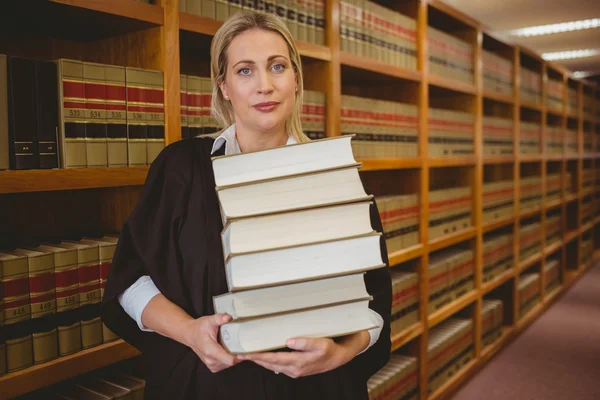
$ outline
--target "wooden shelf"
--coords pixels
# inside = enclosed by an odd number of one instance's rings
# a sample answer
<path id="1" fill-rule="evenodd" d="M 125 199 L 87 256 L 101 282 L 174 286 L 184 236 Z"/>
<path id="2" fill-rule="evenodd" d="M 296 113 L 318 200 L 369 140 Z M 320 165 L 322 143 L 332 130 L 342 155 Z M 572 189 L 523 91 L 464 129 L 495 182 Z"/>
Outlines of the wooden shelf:
<path id="1" fill-rule="evenodd" d="M 540 162 L 544 160 L 544 157 L 541 155 L 527 155 L 519 154 L 518 159 L 519 163 L 529 163 Z"/>
<path id="2" fill-rule="evenodd" d="M 431 252 L 436 251 L 440 249 L 448 247 L 461 242 L 472 238 L 476 235 L 476 231 L 477 231 L 475 227 L 471 227 L 457 232 L 452 234 L 446 235 L 442 237 L 434 239 L 429 242 L 429 251 Z"/>
<path id="3" fill-rule="evenodd" d="M 390 266 L 391 267 L 421 256 L 424 254 L 424 246 L 421 244 L 417 244 L 419 245 L 412 246 L 402 250 L 392 253 L 388 255 Z"/>
<path id="4" fill-rule="evenodd" d="M 546 156 L 546 158 L 547 161 L 552 161 L 557 162 L 564 161 L 565 159 L 564 155 L 550 155 Z"/>
<path id="5" fill-rule="evenodd" d="M 407 328 L 401 332 L 391 338 L 392 346 L 392 352 L 398 349 L 414 339 L 422 334 L 423 330 L 422 322 L 418 322 Z"/>
<path id="6" fill-rule="evenodd" d="M 415 82 L 420 82 L 422 74 L 420 71 L 407 69 L 380 62 L 369 58 L 358 56 L 354 54 L 346 52 L 340 52 L 340 64 L 377 73 L 379 74 L 401 79 L 408 80 Z"/>
<path id="7" fill-rule="evenodd" d="M 491 92 L 484 90 L 483 91 L 483 97 L 492 100 L 505 103 L 512 105 L 514 104 L 514 100 L 512 96 L 507 95 L 498 93 Z"/>
<path id="8" fill-rule="evenodd" d="M 144 184 L 149 167 L 124 167 L 122 168 L 88 168 L 44 170 L 0 171 L 0 194 L 28 192 L 37 192 L 63 190 L 83 189 L 109 187 L 139 185 Z"/>
<path id="9" fill-rule="evenodd" d="M 89 349 L 42 364 L 36 365 L 26 369 L 8 374 L 0 378 L 0 400 L 8 399 L 40 389 L 44 387 L 123 360 L 139 355 L 137 350 L 122 340 L 105 344 Z"/>
<path id="10" fill-rule="evenodd" d="M 543 252 L 539 252 L 529 257 L 519 264 L 517 269 L 518 273 L 522 273 L 522 272 L 541 260 L 543 256 Z"/>
<path id="11" fill-rule="evenodd" d="M 565 236 L 565 240 L 564 241 L 565 245 L 569 243 L 574 239 L 578 237 L 580 233 L 579 230 L 569 231 Z"/>
<path id="12" fill-rule="evenodd" d="M 521 212 L 519 217 L 522 219 L 528 218 L 542 212 L 543 207 L 536 207 L 536 208 L 523 212 Z"/>
<path id="13" fill-rule="evenodd" d="M 594 227 L 594 223 L 592 222 L 590 222 L 583 226 L 582 227 L 580 231 L 582 234 L 590 230 Z"/>
<path id="14" fill-rule="evenodd" d="M 544 110 L 543 106 L 536 103 L 525 101 L 522 100 L 518 103 L 520 103 L 520 106 L 526 108 L 540 112 L 543 112 Z"/>
<path id="15" fill-rule="evenodd" d="M 562 247 L 563 245 L 562 241 L 559 241 L 557 242 L 545 247 L 544 252 L 544 256 L 550 255 L 552 254 Z"/>
<path id="16" fill-rule="evenodd" d="M 380 158 L 358 159 L 358 162 L 362 163 L 360 170 L 363 171 L 392 170 L 397 169 L 407 169 L 420 168 L 422 165 L 422 159 L 419 157 L 409 157 L 405 158 Z"/>
<path id="17" fill-rule="evenodd" d="M 429 329 L 450 317 L 452 315 L 461 310 L 476 300 L 478 296 L 477 290 L 473 290 L 458 299 L 445 306 L 439 310 L 433 313 L 428 316 L 428 325 Z"/>
<path id="18" fill-rule="evenodd" d="M 546 211 L 559 207 L 562 205 L 563 201 L 562 199 L 558 199 L 547 203 L 545 207 Z"/>
<path id="19" fill-rule="evenodd" d="M 487 294 L 503 284 L 507 281 L 514 277 L 515 273 L 514 267 L 508 270 L 497 276 L 493 279 L 491 281 L 487 282 L 482 285 L 482 291 L 483 295 Z"/>
<path id="20" fill-rule="evenodd" d="M 565 113 L 562 111 L 546 107 L 546 114 L 552 115 L 560 118 L 564 118 L 565 117 Z"/>
<path id="21" fill-rule="evenodd" d="M 138 1 L 132 2 L 124 2 L 121 0 L 47 0 L 51 3 L 61 4 L 111 15 L 119 16 L 160 25 L 164 24 L 164 12 L 163 7 L 156 5 L 144 3 Z"/>
<path id="22" fill-rule="evenodd" d="M 580 196 L 576 193 L 572 194 L 571 194 L 564 197 L 564 203 L 567 204 L 578 199 L 579 197 Z"/>
<path id="23" fill-rule="evenodd" d="M 550 304 L 557 299 L 558 296 L 564 293 L 562 289 L 562 285 L 561 285 L 548 294 L 545 294 L 545 296 L 543 302 L 546 304 Z"/>
<path id="24" fill-rule="evenodd" d="M 527 328 L 534 320 L 542 314 L 544 304 L 540 301 L 537 305 L 524 316 L 523 315 L 517 324 L 517 329 L 520 331 Z"/>
<path id="25" fill-rule="evenodd" d="M 456 81 L 446 78 L 430 74 L 429 77 L 429 84 L 435 86 L 442 88 L 466 94 L 475 95 L 476 91 L 475 86 L 469 84 Z"/>
<path id="26" fill-rule="evenodd" d="M 485 362 L 490 359 L 502 349 L 511 338 L 514 331 L 512 327 L 502 326 L 502 336 L 493 343 L 482 350 L 480 358 L 481 361 Z"/>
<path id="27" fill-rule="evenodd" d="M 483 226 L 483 233 L 486 233 L 492 231 L 510 224 L 513 224 L 515 220 L 515 216 L 511 216 L 513 217 L 510 217 L 498 220 Z"/>
<path id="28" fill-rule="evenodd" d="M 471 166 L 476 164 L 476 158 L 473 156 L 467 156 L 463 157 L 430 157 L 426 160 L 429 167 L 442 167 L 465 166 Z"/>
<path id="29" fill-rule="evenodd" d="M 432 394 L 428 398 L 428 400 L 441 400 L 446 398 L 449 393 L 453 392 L 457 388 L 464 383 L 465 380 L 469 378 L 474 371 L 478 366 L 479 362 L 476 358 L 468 363 L 449 379 L 439 388 Z"/>
<path id="30" fill-rule="evenodd" d="M 509 164 L 514 163 L 516 157 L 512 156 L 484 156 L 483 161 L 484 164 L 492 165 L 495 164 Z"/>

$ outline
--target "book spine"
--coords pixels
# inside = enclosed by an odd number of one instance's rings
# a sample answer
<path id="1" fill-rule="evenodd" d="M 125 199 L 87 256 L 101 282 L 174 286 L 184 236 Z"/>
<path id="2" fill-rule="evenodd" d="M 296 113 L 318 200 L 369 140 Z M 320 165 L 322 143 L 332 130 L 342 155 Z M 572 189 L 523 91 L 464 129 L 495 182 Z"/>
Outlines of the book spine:
<path id="1" fill-rule="evenodd" d="M 88 167 L 107 167 L 108 161 L 106 111 L 106 82 L 104 65 L 92 63 L 84 62 L 83 66 L 85 105 L 85 110 L 86 132 L 85 141 L 87 164 Z"/>
<path id="2" fill-rule="evenodd" d="M 69 355 L 81 350 L 81 325 L 79 311 L 80 298 L 79 293 L 79 278 L 76 252 L 73 250 L 69 254 L 59 253 L 55 253 L 56 306 L 56 316 L 58 331 L 59 355 L 62 356 Z"/>
<path id="3" fill-rule="evenodd" d="M 37 110 L 37 117 L 38 121 L 37 128 L 39 163 L 40 169 L 51 169 L 58 168 L 58 131 L 59 121 L 58 112 L 59 108 L 58 77 L 57 63 L 51 62 L 35 61 L 35 68 L 36 104 Z"/>
<path id="4" fill-rule="evenodd" d="M 145 113 L 146 95 L 145 70 L 134 68 L 126 67 L 127 114 L 128 166 L 143 166 L 147 165 L 147 130 Z"/>
<path id="5" fill-rule="evenodd" d="M 181 138 L 186 139 L 190 138 L 189 132 L 188 119 L 188 98 L 187 83 L 188 79 L 187 76 L 182 74 L 180 77 L 180 106 L 181 128 Z"/>
<path id="6" fill-rule="evenodd" d="M 165 146 L 165 124 L 164 101 L 164 90 L 163 73 L 158 71 L 146 71 L 146 106 L 145 113 L 147 129 L 147 163 L 151 164 Z"/>
<path id="7" fill-rule="evenodd" d="M 107 140 L 107 157 L 108 167 L 126 167 L 128 163 L 127 124 L 127 103 L 125 67 L 109 65 L 105 65 L 106 89 L 106 118 Z"/>
<path id="8" fill-rule="evenodd" d="M 85 98 L 83 72 L 83 63 L 79 61 L 60 59 L 59 64 L 58 72 L 60 82 L 59 89 L 61 92 L 60 123 L 59 127 L 61 140 L 61 164 L 63 168 L 83 168 L 87 166 L 86 149 L 85 141 L 86 133 L 85 106 Z"/>
<path id="9" fill-rule="evenodd" d="M 7 56 L 0 53 L 0 170 L 5 170 L 9 168 L 9 118 L 8 95 L 8 75 Z"/>

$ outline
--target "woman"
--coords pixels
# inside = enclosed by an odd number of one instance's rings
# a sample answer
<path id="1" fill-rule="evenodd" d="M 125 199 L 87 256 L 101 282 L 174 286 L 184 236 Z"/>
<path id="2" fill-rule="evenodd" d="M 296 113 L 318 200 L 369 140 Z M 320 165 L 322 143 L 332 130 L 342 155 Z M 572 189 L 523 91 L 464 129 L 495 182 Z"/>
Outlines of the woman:
<path id="1" fill-rule="evenodd" d="M 240 12 L 227 21 L 216 34 L 211 44 L 211 73 L 213 81 L 213 113 L 226 128 L 217 139 L 199 138 L 179 141 L 166 147 L 151 166 L 140 200 L 122 229 L 103 300 L 102 317 L 109 328 L 141 351 L 144 362 L 147 399 L 367 399 L 366 380 L 387 362 L 390 350 L 389 321 L 391 302 L 391 283 L 387 268 L 370 271 L 364 275 L 367 289 L 374 298 L 369 307 L 383 320 L 383 328 L 361 332 L 335 340 L 324 338 L 295 338 L 288 342 L 289 351 L 270 352 L 243 357 L 230 355 L 217 341 L 218 327 L 230 320 L 228 315 L 214 315 L 212 297 L 227 292 L 220 238 L 222 227 L 211 162 L 211 156 L 253 151 L 309 140 L 301 131 L 300 116 L 303 81 L 299 54 L 290 33 L 278 17 L 248 12 Z M 374 205 L 370 211 L 374 230 L 383 231 L 377 209 Z M 387 252 L 382 239 L 381 250 L 387 265 Z"/>

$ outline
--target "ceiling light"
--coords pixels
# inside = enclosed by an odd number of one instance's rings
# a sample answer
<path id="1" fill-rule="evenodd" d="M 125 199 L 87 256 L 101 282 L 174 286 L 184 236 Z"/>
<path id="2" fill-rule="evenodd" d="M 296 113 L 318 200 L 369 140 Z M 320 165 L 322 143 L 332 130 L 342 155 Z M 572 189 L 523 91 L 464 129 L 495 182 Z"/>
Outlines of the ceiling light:
<path id="1" fill-rule="evenodd" d="M 589 29 L 600 27 L 600 18 L 586 20 L 574 21 L 562 23 L 536 26 L 513 30 L 508 33 L 512 36 L 526 37 L 543 35 Z"/>
<path id="2" fill-rule="evenodd" d="M 600 74 L 600 70 L 597 70 L 593 71 L 576 71 L 572 73 L 572 75 L 573 77 L 578 79 L 582 78 L 586 78 L 591 76 L 598 75 Z"/>
<path id="3" fill-rule="evenodd" d="M 566 51 L 547 53 L 542 54 L 542 58 L 548 61 L 562 60 L 571 59 L 591 57 L 593 56 L 600 55 L 600 49 L 582 49 L 580 50 L 576 50 Z"/>

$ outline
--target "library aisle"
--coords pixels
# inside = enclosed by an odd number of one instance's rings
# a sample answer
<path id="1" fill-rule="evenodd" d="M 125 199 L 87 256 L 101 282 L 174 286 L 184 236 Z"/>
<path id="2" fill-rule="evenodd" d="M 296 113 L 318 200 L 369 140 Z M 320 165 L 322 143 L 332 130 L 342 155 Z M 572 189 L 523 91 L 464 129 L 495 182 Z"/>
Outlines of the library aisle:
<path id="1" fill-rule="evenodd" d="M 452 400 L 484 399 L 488 400 L 563 399 L 576 399 L 583 400 L 600 398 L 600 298 L 600 261 L 594 266 L 536 321 L 524 332 L 520 335 L 456 393 Z"/>

